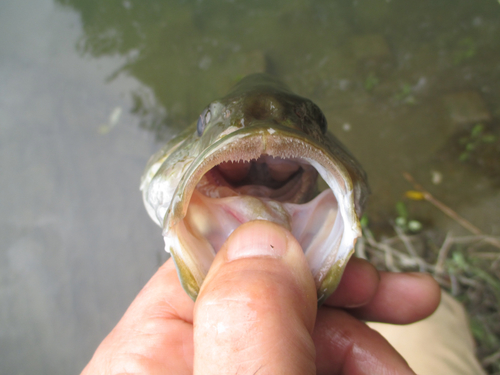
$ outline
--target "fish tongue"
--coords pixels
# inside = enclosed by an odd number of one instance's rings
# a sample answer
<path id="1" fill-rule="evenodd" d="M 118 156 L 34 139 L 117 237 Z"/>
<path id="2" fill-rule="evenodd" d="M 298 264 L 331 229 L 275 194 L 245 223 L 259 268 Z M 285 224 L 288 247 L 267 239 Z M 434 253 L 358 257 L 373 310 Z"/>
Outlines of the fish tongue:
<path id="1" fill-rule="evenodd" d="M 208 197 L 201 193 L 195 190 L 191 199 L 186 219 L 189 223 L 189 227 L 196 232 L 196 234 L 204 237 L 209 241 L 216 252 L 218 251 L 227 238 L 238 226 L 249 221 L 256 220 L 265 220 L 273 222 L 291 231 L 290 216 L 281 203 L 266 199 L 261 199 L 250 196 L 236 196 L 216 199 Z"/>

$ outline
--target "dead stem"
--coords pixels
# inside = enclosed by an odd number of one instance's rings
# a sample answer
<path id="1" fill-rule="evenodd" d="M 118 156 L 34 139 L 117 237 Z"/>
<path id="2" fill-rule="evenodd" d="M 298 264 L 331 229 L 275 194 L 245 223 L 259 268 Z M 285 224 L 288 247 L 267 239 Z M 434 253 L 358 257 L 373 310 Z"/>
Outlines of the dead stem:
<path id="1" fill-rule="evenodd" d="M 365 247 L 365 242 L 366 242 L 364 237 L 360 237 L 356 243 L 355 252 L 356 250 L 356 255 L 358 258 L 367 259 L 367 257 Z"/>
<path id="2" fill-rule="evenodd" d="M 448 256 L 449 252 L 449 251 L 454 242 L 454 240 L 450 232 L 448 232 L 444 241 L 438 253 L 437 262 L 436 260 L 435 269 L 437 274 L 441 274 L 444 273 L 444 264 Z"/>
<path id="3" fill-rule="evenodd" d="M 486 367 L 500 360 L 500 350 L 486 357 L 482 360 L 482 364 L 485 368 Z"/>
<path id="4" fill-rule="evenodd" d="M 418 183 L 416 181 L 409 173 L 405 172 L 404 171 L 403 175 L 405 179 L 413 185 L 415 189 L 422 193 L 423 198 L 461 225 L 472 233 L 479 236 L 483 236 L 485 241 L 496 247 L 500 249 L 500 241 L 494 237 L 490 236 L 486 236 L 482 231 L 457 213 L 449 207 L 435 198 Z"/>
<path id="5" fill-rule="evenodd" d="M 460 289 L 459 283 L 456 276 L 452 274 L 450 274 L 449 277 L 450 277 L 451 285 L 451 294 L 456 297 L 457 296 L 460 294 Z"/>
<path id="6" fill-rule="evenodd" d="M 496 260 L 497 260 L 500 258 L 500 254 L 497 252 L 475 252 L 474 255 L 475 257 L 483 259 Z"/>
<path id="7" fill-rule="evenodd" d="M 488 372 L 493 375 L 500 367 L 500 351 L 497 345 L 492 348 L 492 340 L 500 340 L 500 327 L 496 318 L 499 312 L 500 288 L 496 283 L 498 279 L 498 273 L 495 269 L 495 263 L 500 261 L 500 253 L 489 248 L 484 248 L 486 235 L 478 235 L 455 237 L 448 233 L 440 247 L 429 245 L 424 236 L 409 236 L 400 228 L 395 226 L 396 236 L 378 241 L 368 227 L 363 228 L 364 237 L 358 243 L 356 251 L 358 255 L 363 255 L 379 268 L 384 270 L 408 272 L 417 269 L 430 273 L 440 285 L 463 303 L 473 320 L 481 322 L 481 328 L 475 330 L 475 337 L 477 341 L 479 358 L 482 364 Z M 424 246 L 430 246 L 427 250 L 422 253 L 427 255 L 420 257 L 417 251 L 421 247 L 416 245 L 419 239 Z"/>
<path id="8" fill-rule="evenodd" d="M 420 273 L 421 272 L 425 272 L 426 268 L 424 264 L 425 263 L 417 254 L 411 242 L 401 228 L 396 225 L 395 224 L 394 228 L 398 236 L 405 246 L 408 252 L 411 256 L 415 258 L 418 264 Z"/>
<path id="9" fill-rule="evenodd" d="M 402 271 L 398 265 L 404 268 L 413 267 L 419 267 L 421 272 L 434 272 L 434 266 L 427 263 L 423 259 L 419 257 L 411 244 L 410 246 L 413 252 L 408 255 L 390 246 L 388 243 L 394 242 L 394 238 L 390 238 L 377 243 L 372 234 L 369 230 L 365 229 L 364 234 L 368 244 L 367 248 L 373 252 L 377 252 L 381 255 L 383 255 L 386 269 L 396 272 Z M 410 252 L 407 247 L 406 249 Z"/>
<path id="10" fill-rule="evenodd" d="M 500 303 L 500 285 L 498 281 L 500 261 L 500 252 L 483 246 L 488 244 L 500 249 L 500 238 L 486 235 L 478 228 L 447 206 L 435 198 L 419 184 L 415 180 L 410 174 L 404 172 L 404 176 L 418 191 L 419 195 L 469 231 L 474 235 L 455 237 L 448 233 L 439 249 L 435 249 L 434 256 L 422 258 L 417 253 L 413 240 L 399 227 L 393 226 L 397 236 L 377 242 L 368 228 L 364 231 L 366 239 L 363 250 L 370 260 L 377 262 L 381 268 L 393 270 L 413 271 L 417 266 L 420 271 L 428 271 L 441 286 L 463 302 L 472 318 L 481 320 L 482 314 L 498 314 Z M 477 331 L 475 337 L 478 342 L 478 353 L 483 365 L 492 374 L 500 368 L 500 349 L 491 347 L 491 336 L 496 340 L 500 340 L 500 327 L 495 321 L 483 320 L 484 337 L 481 331 Z M 396 249 L 401 248 L 403 244 L 407 254 Z"/>

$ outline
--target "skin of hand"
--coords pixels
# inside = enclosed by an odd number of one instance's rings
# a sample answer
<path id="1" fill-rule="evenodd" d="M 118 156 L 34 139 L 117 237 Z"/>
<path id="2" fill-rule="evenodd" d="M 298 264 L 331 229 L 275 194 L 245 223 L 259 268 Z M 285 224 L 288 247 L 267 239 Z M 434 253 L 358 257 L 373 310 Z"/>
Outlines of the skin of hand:
<path id="1" fill-rule="evenodd" d="M 171 259 L 160 268 L 135 299 L 119 323 L 100 345 L 82 374 L 205 374 L 288 374 L 343 374 L 347 375 L 376 374 L 414 374 L 403 359 L 382 336 L 365 325 L 361 320 L 367 320 L 399 324 L 408 324 L 425 318 L 437 308 L 440 298 L 440 288 L 429 275 L 414 273 L 399 274 L 379 272 L 365 260 L 352 258 L 346 267 L 341 283 L 333 295 L 318 310 L 314 282 L 300 245 L 288 231 L 270 222 L 254 221 L 243 225 L 233 232 L 217 255 L 205 280 L 195 304 L 183 291 Z"/>

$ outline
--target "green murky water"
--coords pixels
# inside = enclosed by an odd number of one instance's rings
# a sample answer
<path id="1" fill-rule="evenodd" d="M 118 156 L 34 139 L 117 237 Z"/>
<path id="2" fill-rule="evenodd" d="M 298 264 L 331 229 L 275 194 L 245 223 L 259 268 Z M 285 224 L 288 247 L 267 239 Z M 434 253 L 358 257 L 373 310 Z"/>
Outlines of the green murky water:
<path id="1" fill-rule="evenodd" d="M 297 0 L 293 1 L 231 1 L 223 2 L 189 1 L 115 2 L 59 1 L 80 14 L 84 31 L 77 45 L 82 56 L 100 57 L 118 55 L 124 56 L 126 61 L 110 76 L 111 81 L 116 75 L 133 76 L 145 86 L 130 93 L 134 102 L 132 110 L 140 118 L 142 127 L 155 132 L 161 140 L 194 120 L 203 106 L 223 94 L 244 75 L 257 71 L 265 71 L 280 76 L 295 90 L 317 102 L 325 112 L 331 128 L 359 158 L 369 172 L 373 190 L 369 214 L 376 220 L 385 220 L 394 213 L 394 206 L 408 186 L 401 177 L 402 171 L 408 171 L 439 195 L 446 196 L 450 205 L 459 210 L 470 205 L 470 198 L 479 195 L 498 196 L 496 174 L 500 174 L 499 161 L 481 162 L 489 165 L 477 171 L 477 155 L 471 155 L 470 160 L 460 160 L 460 146 L 449 141 L 463 130 L 465 138 L 474 124 L 484 121 L 491 123 L 500 115 L 498 82 L 500 78 L 499 56 L 500 8 L 494 1 L 437 1 L 320 1 Z M 498 221 L 493 223 L 471 208 L 473 217 L 486 232 L 499 232 Z M 440 219 L 430 219 L 425 207 L 414 207 L 415 215 L 432 222 Z M 465 103 L 453 99 L 447 107 L 447 96 L 466 91 Z M 453 114 L 468 103 L 474 108 L 457 120 Z M 488 158 L 498 158 L 498 141 L 496 149 Z M 475 94 L 483 103 L 473 104 Z"/>
<path id="2" fill-rule="evenodd" d="M 0 4 L 0 248 L 0 347 L 0 373 L 64 374 L 78 372 L 164 257 L 159 232 L 146 216 L 138 190 L 139 179 L 146 160 L 161 142 L 195 119 L 207 103 L 222 95 L 244 75 L 261 70 L 281 77 L 294 91 L 315 101 L 325 113 L 332 131 L 346 144 L 367 170 L 372 188 L 367 218 L 383 233 L 397 215 L 396 203 L 404 200 L 411 217 L 423 223 L 424 227 L 457 233 L 463 229 L 425 202 L 405 200 L 404 193 L 412 188 L 401 175 L 407 171 L 437 197 L 488 234 L 500 235 L 500 130 L 500 4 L 492 0 L 399 0 L 273 1 L 92 1 L 88 0 L 24 1 L 7 0 Z"/>

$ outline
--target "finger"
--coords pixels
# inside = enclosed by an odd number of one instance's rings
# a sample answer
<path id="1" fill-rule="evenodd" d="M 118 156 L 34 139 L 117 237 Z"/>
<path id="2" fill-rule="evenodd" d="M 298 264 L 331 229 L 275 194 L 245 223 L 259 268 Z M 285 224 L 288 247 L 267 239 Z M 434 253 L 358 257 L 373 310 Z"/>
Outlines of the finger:
<path id="1" fill-rule="evenodd" d="M 194 320 L 194 335 L 195 349 L 194 374 L 214 374 L 257 373 L 315 374 L 315 352 L 311 336 L 316 314 L 317 295 L 315 285 L 306 260 L 299 244 L 288 231 L 273 223 L 261 221 L 253 221 L 240 226 L 229 238 L 218 254 L 204 282 L 195 305 Z"/>
<path id="2" fill-rule="evenodd" d="M 380 278 L 379 274 L 375 267 L 367 261 L 359 258 L 352 257 L 349 261 L 344 271 L 341 281 L 333 294 L 325 301 L 325 305 L 335 307 L 352 308 L 364 305 L 371 301 L 377 290 Z"/>
<path id="3" fill-rule="evenodd" d="M 91 361 L 81 374 L 105 374 L 132 373 L 163 374 L 167 372 L 173 374 L 192 374 L 193 349 L 192 336 L 192 311 L 194 303 L 185 293 L 179 283 L 173 261 L 169 260 L 160 268 L 135 299 L 118 324 L 97 349 Z"/>
<path id="4" fill-rule="evenodd" d="M 317 374 L 322 375 L 332 374 L 359 375 L 376 375 L 380 374 L 389 375 L 414 375 L 413 371 L 409 368 L 406 362 L 388 342 L 378 333 L 346 312 L 338 309 L 324 307 L 319 310 L 316 325 L 313 336 L 317 355 L 316 360 Z"/>
<path id="5" fill-rule="evenodd" d="M 353 315 L 363 320 L 382 322 L 397 324 L 406 324 L 415 322 L 428 316 L 434 312 L 439 304 L 441 296 L 440 288 L 436 281 L 429 275 L 421 273 L 400 273 L 380 272 L 380 280 L 376 292 L 371 301 L 364 306 L 347 310 Z"/>

